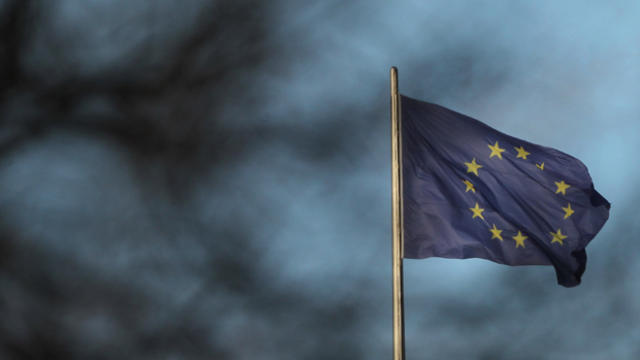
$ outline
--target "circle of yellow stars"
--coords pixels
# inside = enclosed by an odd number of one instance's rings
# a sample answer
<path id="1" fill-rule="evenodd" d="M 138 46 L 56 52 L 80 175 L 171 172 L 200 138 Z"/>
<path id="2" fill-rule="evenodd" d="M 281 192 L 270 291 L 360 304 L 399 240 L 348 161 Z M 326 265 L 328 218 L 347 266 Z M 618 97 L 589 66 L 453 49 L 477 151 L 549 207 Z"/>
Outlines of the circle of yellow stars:
<path id="1" fill-rule="evenodd" d="M 503 160 L 503 155 L 506 151 L 506 148 L 501 148 L 499 142 L 495 141 L 493 144 L 489 143 L 488 148 L 490 149 L 489 160 L 495 157 L 499 160 Z M 568 238 L 568 235 L 562 233 L 561 227 L 554 232 L 549 232 L 551 238 L 550 244 L 564 245 L 564 240 Z M 475 175 L 476 177 L 480 177 L 480 169 L 484 167 L 476 161 L 475 157 L 469 162 L 464 162 L 468 173 Z M 525 248 L 525 241 L 529 237 L 524 235 L 521 230 L 517 230 L 517 235 L 510 237 L 514 240 L 516 248 L 520 247 Z M 571 186 L 563 180 L 553 182 L 556 186 L 555 194 L 560 194 L 565 196 L 567 191 Z M 504 230 L 498 228 L 495 223 L 489 230 L 491 235 L 491 239 L 496 239 L 503 243 L 504 239 L 502 234 Z M 480 207 L 477 201 L 474 207 L 470 208 L 472 219 L 478 218 L 484 221 L 483 213 L 485 209 Z M 527 156 L 531 154 L 522 146 L 514 147 L 516 159 L 520 159 L 527 160 Z M 560 207 L 564 212 L 564 221 L 572 216 L 575 211 L 568 202 L 566 207 Z M 465 193 L 470 191 L 476 193 L 475 185 L 468 179 L 462 179 L 462 182 L 465 186 Z M 543 162 L 534 164 L 541 171 L 545 171 L 545 165 Z"/>

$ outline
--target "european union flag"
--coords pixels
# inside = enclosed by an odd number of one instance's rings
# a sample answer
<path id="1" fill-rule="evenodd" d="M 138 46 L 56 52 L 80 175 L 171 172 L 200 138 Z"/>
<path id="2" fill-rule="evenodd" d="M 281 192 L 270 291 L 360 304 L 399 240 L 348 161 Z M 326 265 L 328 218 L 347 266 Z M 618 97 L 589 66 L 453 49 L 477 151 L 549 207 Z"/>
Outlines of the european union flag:
<path id="1" fill-rule="evenodd" d="M 559 284 L 569 287 L 578 285 L 586 265 L 586 246 L 600 230 L 608 218 L 610 205 L 594 188 L 587 169 L 578 159 L 554 149 L 534 144 L 502 133 L 476 120 L 440 106 L 401 96 L 403 189 L 404 258 L 444 257 L 449 258 L 482 258 L 507 265 L 551 265 L 555 267 Z"/>

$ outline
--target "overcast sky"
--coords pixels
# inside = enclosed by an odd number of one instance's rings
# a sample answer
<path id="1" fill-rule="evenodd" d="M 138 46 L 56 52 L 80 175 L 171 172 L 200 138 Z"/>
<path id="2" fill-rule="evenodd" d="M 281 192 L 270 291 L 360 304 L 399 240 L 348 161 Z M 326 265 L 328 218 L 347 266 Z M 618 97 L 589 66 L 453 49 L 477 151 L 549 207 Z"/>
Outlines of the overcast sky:
<path id="1" fill-rule="evenodd" d="M 639 272 L 636 203 L 639 199 L 640 103 L 640 5 L 635 2 L 413 1 L 252 2 L 83 0 L 41 1 L 4 1 L 0 3 L 0 280 L 0 355 L 8 359 L 388 359 L 391 355 L 391 280 L 389 67 L 399 67 L 400 92 L 472 116 L 505 133 L 569 153 L 586 163 L 597 190 L 612 203 L 610 220 L 587 248 L 588 264 L 580 286 L 569 289 L 558 286 L 551 266 L 510 267 L 481 260 L 426 259 L 405 261 L 407 359 L 637 359 L 640 355 L 640 287 L 633 274 Z"/>

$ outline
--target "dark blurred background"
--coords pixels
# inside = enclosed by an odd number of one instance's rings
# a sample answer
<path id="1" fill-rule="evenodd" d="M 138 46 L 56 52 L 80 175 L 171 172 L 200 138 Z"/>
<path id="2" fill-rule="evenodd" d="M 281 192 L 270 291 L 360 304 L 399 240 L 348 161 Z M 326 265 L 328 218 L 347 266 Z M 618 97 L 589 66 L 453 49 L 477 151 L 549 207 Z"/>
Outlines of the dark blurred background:
<path id="1" fill-rule="evenodd" d="M 507 267 L 480 260 L 431 259 L 405 262 L 407 359 L 640 359 L 640 305 L 638 224 L 640 128 L 640 4 L 633 2 L 416 1 L 399 4 L 382 1 L 264 1 L 0 0 L 0 359 L 391 359 L 389 66 L 399 66 L 401 93 L 458 110 L 512 135 L 565 151 L 586 162 L 598 190 L 612 202 L 611 219 L 588 248 L 589 260 L 582 286 L 570 289 L 559 287 L 551 267 Z"/>

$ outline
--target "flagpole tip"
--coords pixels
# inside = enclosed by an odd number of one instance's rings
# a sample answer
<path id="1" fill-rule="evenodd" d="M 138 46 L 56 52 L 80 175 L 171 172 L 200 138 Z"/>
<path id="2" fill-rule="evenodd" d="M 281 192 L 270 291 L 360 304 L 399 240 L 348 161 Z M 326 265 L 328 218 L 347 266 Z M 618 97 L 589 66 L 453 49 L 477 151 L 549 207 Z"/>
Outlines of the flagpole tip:
<path id="1" fill-rule="evenodd" d="M 392 97 L 393 96 L 398 94 L 398 72 L 397 67 L 393 66 L 390 69 L 390 83 Z"/>

